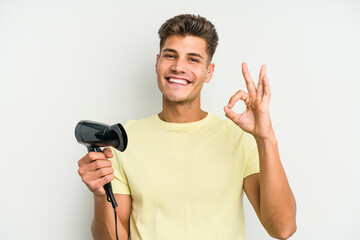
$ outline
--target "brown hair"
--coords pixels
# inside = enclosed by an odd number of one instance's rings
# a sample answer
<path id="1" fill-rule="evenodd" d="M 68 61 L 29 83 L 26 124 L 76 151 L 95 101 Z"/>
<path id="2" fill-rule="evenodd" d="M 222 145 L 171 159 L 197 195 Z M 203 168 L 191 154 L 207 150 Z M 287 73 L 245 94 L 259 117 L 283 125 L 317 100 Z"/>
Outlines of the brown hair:
<path id="1" fill-rule="evenodd" d="M 215 28 L 213 24 L 205 18 L 198 15 L 199 16 L 188 14 L 182 14 L 169 19 L 161 26 L 158 32 L 160 39 L 160 52 L 164 45 L 167 38 L 173 35 L 189 36 L 188 35 L 199 37 L 206 41 L 206 51 L 209 58 L 208 61 L 210 62 L 215 52 L 218 42 L 218 36 Z"/>

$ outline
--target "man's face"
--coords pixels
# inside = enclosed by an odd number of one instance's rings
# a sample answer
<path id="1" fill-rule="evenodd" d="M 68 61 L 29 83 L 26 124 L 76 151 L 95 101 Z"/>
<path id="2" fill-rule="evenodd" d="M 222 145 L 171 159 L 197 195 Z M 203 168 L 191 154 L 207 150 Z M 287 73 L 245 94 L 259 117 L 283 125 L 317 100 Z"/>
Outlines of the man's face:
<path id="1" fill-rule="evenodd" d="M 175 103 L 181 103 L 192 102 L 195 100 L 200 100 L 200 92 L 204 82 L 209 82 L 212 76 L 214 65 L 209 63 L 208 56 L 206 52 L 206 43 L 204 39 L 193 36 L 186 36 L 174 35 L 167 38 L 161 50 L 160 55 L 157 56 L 156 68 L 157 78 L 159 88 L 162 93 L 165 100 Z"/>

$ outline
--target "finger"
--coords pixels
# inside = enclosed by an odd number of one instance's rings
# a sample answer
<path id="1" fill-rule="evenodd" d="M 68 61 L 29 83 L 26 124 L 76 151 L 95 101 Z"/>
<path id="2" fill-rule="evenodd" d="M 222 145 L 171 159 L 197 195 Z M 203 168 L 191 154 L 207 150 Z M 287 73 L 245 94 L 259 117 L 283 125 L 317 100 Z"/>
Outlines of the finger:
<path id="1" fill-rule="evenodd" d="M 264 77 L 266 74 L 266 65 L 262 65 L 261 69 L 260 70 L 258 83 L 256 93 L 256 98 L 260 101 L 262 100 L 263 96 L 263 81 Z"/>
<path id="2" fill-rule="evenodd" d="M 87 164 L 83 164 L 79 167 L 78 172 L 80 176 L 86 175 L 87 174 L 91 172 L 97 171 L 97 170 L 102 168 L 111 167 L 112 165 L 111 161 L 107 160 L 97 160 Z"/>
<path id="3" fill-rule="evenodd" d="M 113 179 L 114 179 L 114 175 L 112 173 L 101 178 L 95 179 L 97 180 L 90 181 L 87 183 L 86 183 L 89 188 L 92 192 L 99 191 L 103 193 L 104 193 L 103 188 L 104 185 L 108 183 Z"/>
<path id="4" fill-rule="evenodd" d="M 97 180 L 96 180 L 100 186 L 102 186 L 108 183 L 112 180 L 114 179 L 114 175 L 112 174 L 108 174 L 110 175 L 107 175 Z"/>
<path id="5" fill-rule="evenodd" d="M 112 150 L 109 148 L 104 148 L 103 152 L 107 158 L 112 158 L 113 156 Z"/>
<path id="6" fill-rule="evenodd" d="M 256 93 L 256 88 L 254 83 L 249 73 L 248 68 L 246 62 L 243 62 L 242 65 L 242 73 L 246 83 L 247 88 L 249 95 L 255 95 Z"/>
<path id="7" fill-rule="evenodd" d="M 112 167 L 104 167 L 106 168 L 101 168 L 96 171 L 95 172 L 95 177 L 100 178 L 110 174 L 113 174 L 114 171 Z"/>
<path id="8" fill-rule="evenodd" d="M 107 160 L 97 160 L 93 162 L 88 164 L 82 164 L 80 168 L 78 169 L 78 173 L 83 179 L 83 177 L 93 173 L 102 168 L 108 168 L 112 166 L 111 161 Z"/>
<path id="9" fill-rule="evenodd" d="M 109 147 L 105 147 L 103 150 L 104 154 L 106 152 L 112 152 L 111 148 Z"/>
<path id="10" fill-rule="evenodd" d="M 242 114 L 238 114 L 233 111 L 232 109 L 227 106 L 224 107 L 225 116 L 227 117 L 234 122 L 237 122 L 239 118 L 240 118 Z"/>
<path id="11" fill-rule="evenodd" d="M 245 92 L 241 90 L 240 90 L 237 92 L 231 97 L 227 106 L 230 108 L 232 108 L 239 99 L 243 100 L 243 102 L 244 100 L 245 102 L 248 97 L 248 93 Z"/>
<path id="12" fill-rule="evenodd" d="M 266 76 L 265 74 L 263 82 L 264 88 L 264 95 L 263 100 L 267 101 L 268 103 L 270 100 L 271 94 L 269 82 L 267 74 Z"/>
<path id="13" fill-rule="evenodd" d="M 104 168 L 111 167 L 112 165 L 111 161 L 106 159 L 107 160 L 97 160 L 91 163 L 84 167 L 89 171 L 95 171 L 99 169 Z"/>
<path id="14" fill-rule="evenodd" d="M 113 174 L 113 170 L 114 171 L 112 167 L 108 167 L 106 168 L 102 168 L 92 172 L 88 172 L 85 174 L 84 174 L 81 176 L 84 183 L 88 184 L 89 183 L 92 181 L 93 181 L 111 174 Z"/>
<path id="15" fill-rule="evenodd" d="M 106 159 L 106 156 L 101 152 L 90 152 L 87 154 L 78 161 L 78 164 L 79 166 L 83 164 L 87 164 L 98 159 Z"/>

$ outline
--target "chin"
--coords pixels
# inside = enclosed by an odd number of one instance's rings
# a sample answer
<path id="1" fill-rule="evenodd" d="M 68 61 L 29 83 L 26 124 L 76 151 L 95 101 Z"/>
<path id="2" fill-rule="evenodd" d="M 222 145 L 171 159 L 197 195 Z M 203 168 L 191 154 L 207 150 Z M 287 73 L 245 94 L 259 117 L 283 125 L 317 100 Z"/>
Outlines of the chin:
<path id="1" fill-rule="evenodd" d="M 163 95 L 163 99 L 167 101 L 167 102 L 176 103 L 183 103 L 188 101 L 189 100 L 183 97 L 175 96 L 173 96 Z"/>
<path id="2" fill-rule="evenodd" d="M 177 103 L 182 103 L 187 102 L 186 99 L 174 98 L 164 98 L 168 101 L 166 102 Z"/>

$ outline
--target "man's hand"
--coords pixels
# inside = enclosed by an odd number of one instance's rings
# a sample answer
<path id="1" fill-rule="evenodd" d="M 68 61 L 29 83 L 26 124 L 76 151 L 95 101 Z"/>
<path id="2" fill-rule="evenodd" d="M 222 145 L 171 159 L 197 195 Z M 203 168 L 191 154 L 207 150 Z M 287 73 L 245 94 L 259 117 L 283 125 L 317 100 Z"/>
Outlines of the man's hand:
<path id="1" fill-rule="evenodd" d="M 269 82 L 266 73 L 266 67 L 264 64 L 261 68 L 257 88 L 249 74 L 246 63 L 242 63 L 242 72 L 245 80 L 248 93 L 241 90 L 232 96 L 228 105 L 224 107 L 225 115 L 241 128 L 254 136 L 257 144 L 259 154 L 260 166 L 260 173 L 251 175 L 244 179 L 244 189 L 261 222 L 270 235 L 278 239 L 286 239 L 292 235 L 296 230 L 296 202 L 289 185 L 283 168 L 280 159 L 277 143 L 271 122 L 269 113 L 270 91 Z M 231 109 L 240 98 L 246 105 L 246 110 L 240 114 L 236 113 Z"/>
<path id="2" fill-rule="evenodd" d="M 114 178 L 112 165 L 110 160 L 107 159 L 113 157 L 113 154 L 110 148 L 106 148 L 101 152 L 90 152 L 78 161 L 79 168 L 78 172 L 82 179 L 94 196 L 94 217 L 91 228 L 93 239 L 115 239 L 116 237 L 114 230 L 115 226 L 114 214 L 112 206 L 107 200 L 103 186 Z M 117 227 L 119 239 L 129 239 L 129 221 L 131 210 L 131 195 L 115 194 L 114 196 L 118 205 L 117 210 Z"/>
<path id="3" fill-rule="evenodd" d="M 79 167 L 78 172 L 82 179 L 89 189 L 92 192 L 96 195 L 105 195 L 105 191 L 103 187 L 106 183 L 110 182 L 114 177 L 113 173 L 113 169 L 111 165 L 111 161 L 107 159 L 113 157 L 113 155 L 110 148 L 105 148 L 103 152 L 90 152 L 83 157 L 78 162 Z"/>
<path id="4" fill-rule="evenodd" d="M 266 67 L 264 64 L 261 68 L 257 88 L 249 73 L 247 65 L 244 61 L 242 64 L 242 73 L 245 80 L 248 92 L 240 90 L 231 97 L 228 105 L 224 107 L 225 115 L 241 128 L 245 131 L 251 134 L 256 138 L 263 139 L 268 139 L 274 137 L 274 134 L 270 118 L 269 112 L 269 108 L 270 96 L 271 96 L 268 78 L 266 74 Z M 246 110 L 240 114 L 233 111 L 232 109 L 236 102 L 241 99 L 246 105 Z"/>

